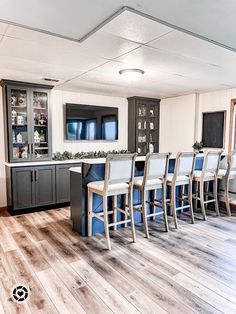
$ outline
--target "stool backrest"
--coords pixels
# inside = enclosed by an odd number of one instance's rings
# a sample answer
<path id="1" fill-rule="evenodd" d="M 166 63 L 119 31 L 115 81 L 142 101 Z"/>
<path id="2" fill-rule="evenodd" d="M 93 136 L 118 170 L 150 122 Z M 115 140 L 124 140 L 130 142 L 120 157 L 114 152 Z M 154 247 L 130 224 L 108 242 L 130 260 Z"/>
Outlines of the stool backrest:
<path id="1" fill-rule="evenodd" d="M 109 184 L 120 183 L 129 183 L 131 187 L 132 185 L 133 187 L 134 174 L 135 166 L 135 162 L 137 154 L 133 154 L 109 154 L 106 159 L 105 172 L 105 176 L 104 189 L 108 189 L 107 188 Z"/>
<path id="2" fill-rule="evenodd" d="M 232 151 L 230 158 L 230 171 L 236 171 L 236 150 Z"/>
<path id="3" fill-rule="evenodd" d="M 146 156 L 144 171 L 143 182 L 144 187 L 147 181 L 147 180 L 154 179 L 166 179 L 168 171 L 169 158 L 170 154 L 168 153 L 148 153 Z"/>
<path id="4" fill-rule="evenodd" d="M 228 154 L 227 167 L 226 178 L 228 181 L 229 177 L 233 178 L 231 177 L 236 177 L 236 149 L 235 151 L 231 151 L 233 152 L 229 155 Z"/>
<path id="5" fill-rule="evenodd" d="M 219 168 L 220 162 L 220 158 L 222 151 L 206 151 L 205 153 L 203 167 L 202 174 L 204 177 L 205 173 L 209 172 L 215 175 L 217 175 Z"/>
<path id="6" fill-rule="evenodd" d="M 179 152 L 176 157 L 175 167 L 174 172 L 174 176 L 173 180 L 179 176 L 187 176 L 191 179 L 192 179 L 195 165 L 195 155 L 197 155 L 193 152 Z"/>

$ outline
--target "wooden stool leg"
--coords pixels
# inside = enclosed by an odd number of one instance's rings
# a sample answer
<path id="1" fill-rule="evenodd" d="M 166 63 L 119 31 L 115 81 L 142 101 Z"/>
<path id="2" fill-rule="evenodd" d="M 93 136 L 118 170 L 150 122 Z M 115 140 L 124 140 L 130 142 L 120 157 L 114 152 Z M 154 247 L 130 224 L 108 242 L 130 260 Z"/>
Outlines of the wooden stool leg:
<path id="1" fill-rule="evenodd" d="M 123 201 L 124 199 L 123 208 L 125 212 L 126 210 L 126 205 L 128 205 L 128 194 L 125 194 L 124 197 Z M 125 220 L 129 219 L 128 218 L 127 214 L 125 214 Z M 127 227 L 128 225 L 128 223 L 126 223 L 125 222 L 124 227 Z"/>
<path id="2" fill-rule="evenodd" d="M 167 218 L 167 213 L 166 198 L 166 187 L 164 186 L 162 186 L 162 198 L 163 214 L 163 218 L 165 226 L 166 233 L 167 232 L 169 231 L 168 219 Z"/>
<path id="3" fill-rule="evenodd" d="M 113 223 L 116 223 L 117 221 L 117 210 L 115 209 L 117 206 L 117 195 L 113 195 L 115 196 L 112 196 L 112 201 L 113 217 Z M 118 226 L 114 225 L 113 230 L 117 230 L 117 227 Z"/>
<path id="4" fill-rule="evenodd" d="M 225 195 L 225 203 L 228 217 L 229 216 L 231 216 L 231 212 L 229 200 L 229 180 L 226 180 L 225 185 L 225 193 L 224 191 Z"/>
<path id="5" fill-rule="evenodd" d="M 149 234 L 147 220 L 146 205 L 146 191 L 142 191 L 142 210 L 143 220 L 145 232 L 147 238 L 149 238 Z"/>
<path id="6" fill-rule="evenodd" d="M 107 244 L 108 251 L 109 250 L 111 250 L 111 246 L 110 239 L 108 223 L 108 217 L 107 200 L 107 196 L 103 196 L 103 201 L 104 217 L 104 225 L 105 233 Z"/>
<path id="7" fill-rule="evenodd" d="M 203 220 L 206 220 L 206 215 L 204 201 L 204 181 L 201 182 L 200 180 L 199 187 L 200 201 L 201 209 L 203 217 Z"/>
<path id="8" fill-rule="evenodd" d="M 133 197 L 132 193 L 129 193 L 128 200 L 129 198 L 129 208 L 131 223 L 131 229 L 132 237 L 134 244 L 136 241 L 136 236 L 135 229 L 134 220 L 133 205 Z"/>
<path id="9" fill-rule="evenodd" d="M 88 216 L 88 235 L 89 237 L 92 236 L 92 208 L 93 198 L 93 194 L 88 188 L 87 200 Z"/>
<path id="10" fill-rule="evenodd" d="M 188 188 L 188 198 L 190 213 L 191 218 L 193 225 L 195 222 L 193 209 L 193 205 L 192 192 L 192 181 L 190 180 Z"/>
<path id="11" fill-rule="evenodd" d="M 193 183 L 194 187 L 194 193 L 195 197 L 193 202 L 194 210 L 197 210 L 198 202 L 197 198 L 199 194 L 198 183 L 198 181 L 196 181 Z"/>
<path id="12" fill-rule="evenodd" d="M 181 186 L 180 187 L 180 196 L 182 199 L 185 190 L 185 186 L 183 185 Z M 184 206 L 184 202 L 185 201 L 181 200 L 180 205 L 182 207 Z M 181 213 L 183 213 L 183 208 L 181 209 Z"/>
<path id="13" fill-rule="evenodd" d="M 213 193 L 215 201 L 215 207 L 216 215 L 218 216 L 220 215 L 218 203 L 218 187 L 217 189 L 218 184 L 218 180 L 216 177 L 213 183 Z"/>
<path id="14" fill-rule="evenodd" d="M 176 188 L 173 184 L 171 187 L 171 206 L 174 220 L 175 228 L 178 229 L 177 213 L 176 212 Z"/>

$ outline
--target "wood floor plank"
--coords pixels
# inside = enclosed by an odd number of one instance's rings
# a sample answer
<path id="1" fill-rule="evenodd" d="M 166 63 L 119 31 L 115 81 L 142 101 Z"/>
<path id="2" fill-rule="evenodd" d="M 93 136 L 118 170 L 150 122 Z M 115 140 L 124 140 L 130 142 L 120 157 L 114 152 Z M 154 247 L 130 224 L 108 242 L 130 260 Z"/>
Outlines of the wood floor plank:
<path id="1" fill-rule="evenodd" d="M 60 280 L 52 269 L 48 269 L 37 273 L 37 276 L 39 279 L 44 288 L 47 292 L 58 311 L 60 313 L 64 313 L 73 314 L 82 313 L 80 314 L 86 313 L 83 309 L 81 305 L 76 300 L 61 280 Z"/>
<path id="2" fill-rule="evenodd" d="M 36 272 L 44 270 L 50 267 L 46 260 L 42 255 L 35 244 L 31 241 L 25 232 L 19 232 L 17 233 L 13 233 L 12 235 L 15 241 L 26 258 Z"/>
<path id="3" fill-rule="evenodd" d="M 30 291 L 30 297 L 27 303 L 33 313 L 57 313 L 56 309 L 48 297 L 45 291 L 41 285 L 35 274 L 30 267 L 23 258 L 17 251 L 11 251 L 6 253 L 7 260 L 11 267 L 13 273 L 14 273 L 17 283 L 25 284 L 29 287 Z"/>
<path id="4" fill-rule="evenodd" d="M 88 284 L 104 301 L 112 310 L 115 313 L 140 313 L 137 308 L 130 304 L 126 298 L 125 298 L 114 288 L 87 263 L 83 260 L 80 260 L 71 264 L 73 268 L 77 271 Z"/>
<path id="5" fill-rule="evenodd" d="M 215 306 L 218 309 L 224 313 L 235 313 L 236 311 L 236 304 L 229 301 L 207 288 L 195 281 L 191 279 L 183 274 L 178 274 L 173 277 L 173 278 L 176 282 L 180 284 L 190 291 L 196 294 L 201 298 L 207 302 L 209 302 Z"/>
<path id="6" fill-rule="evenodd" d="M 86 312 L 91 313 L 111 313 L 111 311 L 104 303 L 92 290 L 75 270 L 68 264 L 62 259 L 60 257 L 55 251 L 51 245 L 47 241 L 43 241 L 38 244 L 42 253 L 45 257 L 54 271 L 57 275 L 63 282 L 77 301 L 78 301 Z"/>

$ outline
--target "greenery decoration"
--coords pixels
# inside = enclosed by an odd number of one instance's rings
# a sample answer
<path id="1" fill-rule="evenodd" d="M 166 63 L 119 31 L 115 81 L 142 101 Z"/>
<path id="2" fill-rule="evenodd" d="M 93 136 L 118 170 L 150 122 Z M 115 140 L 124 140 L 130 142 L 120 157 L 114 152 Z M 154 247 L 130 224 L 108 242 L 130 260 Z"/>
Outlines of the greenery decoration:
<path id="1" fill-rule="evenodd" d="M 129 151 L 127 150 L 112 150 L 107 152 L 103 151 L 96 151 L 82 152 L 78 152 L 74 154 L 72 152 L 66 151 L 62 152 L 57 152 L 53 154 L 53 160 L 66 160 L 81 159 L 100 158 L 104 158 L 109 154 L 122 154 L 129 153 Z"/>
<path id="2" fill-rule="evenodd" d="M 203 147 L 203 142 L 199 142 L 197 141 L 193 144 L 192 148 L 193 146 L 193 149 L 199 152 Z"/>

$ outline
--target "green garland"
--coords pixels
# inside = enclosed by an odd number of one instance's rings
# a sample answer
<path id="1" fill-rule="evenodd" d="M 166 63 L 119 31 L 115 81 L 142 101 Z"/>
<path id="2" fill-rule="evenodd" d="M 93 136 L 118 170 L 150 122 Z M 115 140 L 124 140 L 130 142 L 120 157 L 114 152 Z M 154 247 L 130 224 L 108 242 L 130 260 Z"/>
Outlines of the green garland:
<path id="1" fill-rule="evenodd" d="M 65 160 L 80 159 L 99 158 L 104 158 L 109 154 L 122 154 L 129 153 L 129 151 L 125 150 L 113 150 L 111 151 L 106 152 L 104 151 L 97 151 L 83 152 L 79 152 L 75 154 L 72 154 L 74 153 L 67 151 L 62 152 L 64 153 L 58 152 L 54 153 L 53 156 L 53 160 Z"/>

